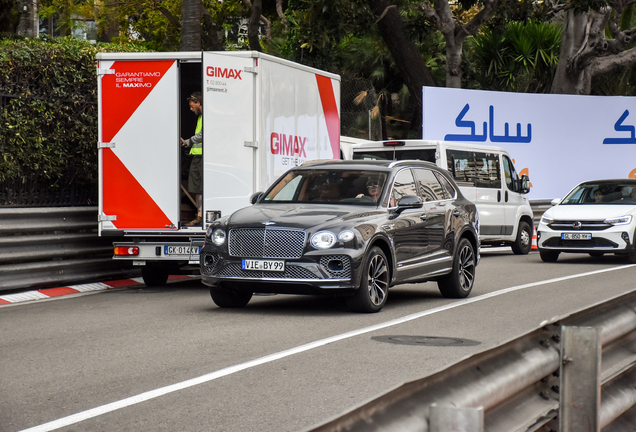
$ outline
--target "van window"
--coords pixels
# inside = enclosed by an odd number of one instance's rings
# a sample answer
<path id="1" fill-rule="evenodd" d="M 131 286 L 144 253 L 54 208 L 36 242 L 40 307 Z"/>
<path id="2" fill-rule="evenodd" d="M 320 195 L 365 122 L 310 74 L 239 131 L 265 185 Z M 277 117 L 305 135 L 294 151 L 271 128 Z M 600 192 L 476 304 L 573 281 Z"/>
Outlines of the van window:
<path id="1" fill-rule="evenodd" d="M 419 195 L 424 202 L 431 201 L 437 201 L 447 199 L 447 193 L 442 187 L 437 178 L 431 170 L 423 169 L 414 169 L 413 172 L 414 172 L 417 184 L 417 188 Z"/>
<path id="2" fill-rule="evenodd" d="M 474 186 L 475 172 L 475 164 L 473 152 L 449 149 L 447 149 L 447 168 L 449 172 L 451 172 L 456 181 L 462 183 L 468 183 Z"/>
<path id="3" fill-rule="evenodd" d="M 435 163 L 435 155 L 436 149 L 409 149 L 405 150 L 395 150 L 395 160 L 420 160 Z"/>
<path id="4" fill-rule="evenodd" d="M 521 192 L 521 183 L 518 175 L 511 160 L 505 155 L 503 157 L 503 162 L 505 177 L 506 184 L 508 189 L 514 192 Z"/>
<path id="5" fill-rule="evenodd" d="M 475 183 L 475 187 L 492 188 L 501 188 L 501 180 L 499 164 L 499 154 L 474 152 L 476 172 Z"/>
<path id="6" fill-rule="evenodd" d="M 376 150 L 370 151 L 369 150 L 362 152 L 353 152 L 353 160 L 393 160 L 393 150 L 380 150 L 374 151 Z"/>
<path id="7" fill-rule="evenodd" d="M 476 152 L 447 149 L 447 170 L 452 173 L 454 179 L 458 182 L 472 186 L 486 188 L 501 188 L 501 177 L 499 165 L 499 157 L 497 153 Z"/>

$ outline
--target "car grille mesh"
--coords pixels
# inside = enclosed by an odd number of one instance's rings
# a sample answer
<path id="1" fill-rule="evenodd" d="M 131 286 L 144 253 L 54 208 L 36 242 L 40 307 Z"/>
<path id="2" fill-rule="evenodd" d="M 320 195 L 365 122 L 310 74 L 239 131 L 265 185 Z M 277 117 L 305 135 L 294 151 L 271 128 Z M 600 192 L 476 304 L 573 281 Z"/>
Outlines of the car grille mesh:
<path id="1" fill-rule="evenodd" d="M 338 278 L 347 279 L 351 277 L 351 269 L 350 260 L 348 256 L 344 255 L 330 255 L 321 257 L 320 264 L 323 270 L 327 273 L 333 278 Z M 338 261 L 342 262 L 343 270 L 334 270 L 329 268 L 329 261 Z"/>
<path id="2" fill-rule="evenodd" d="M 546 247 L 553 247 L 576 248 L 583 248 L 585 249 L 597 247 L 608 247 L 617 248 L 618 244 L 606 239 L 602 238 L 593 238 L 590 240 L 564 240 L 558 237 L 552 237 L 547 240 L 540 245 Z"/>
<path id="3" fill-rule="evenodd" d="M 305 244 L 306 234 L 303 230 L 252 228 L 254 229 L 234 229 L 230 230 L 228 244 L 230 255 L 235 257 L 258 258 L 296 259 L 301 257 Z"/>

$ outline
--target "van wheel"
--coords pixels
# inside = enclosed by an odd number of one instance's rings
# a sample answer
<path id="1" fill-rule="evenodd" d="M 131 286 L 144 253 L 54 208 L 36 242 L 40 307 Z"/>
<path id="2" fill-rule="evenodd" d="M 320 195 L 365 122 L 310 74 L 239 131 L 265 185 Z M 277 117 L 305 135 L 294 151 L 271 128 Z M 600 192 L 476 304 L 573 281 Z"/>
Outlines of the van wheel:
<path id="1" fill-rule="evenodd" d="M 364 261 L 360 285 L 353 296 L 347 299 L 347 305 L 352 311 L 367 313 L 372 313 L 380 311 L 387 301 L 389 285 L 389 269 L 386 257 L 382 250 L 378 247 L 373 246 L 369 252 Z"/>
<path id="2" fill-rule="evenodd" d="M 540 250 L 540 252 L 539 250 L 541 260 L 545 262 L 556 262 L 558 259 L 560 253 L 561 252 Z"/>
<path id="3" fill-rule="evenodd" d="M 253 293 L 234 288 L 236 287 L 226 285 L 225 287 L 214 287 L 210 289 L 211 298 L 218 307 L 225 308 L 241 308 L 247 305 L 252 297 Z"/>
<path id="4" fill-rule="evenodd" d="M 511 247 L 514 254 L 528 254 L 531 249 L 532 243 L 532 231 L 528 223 L 521 221 L 519 224 L 519 226 L 516 240 Z"/>
<path id="5" fill-rule="evenodd" d="M 160 267 L 152 266 L 144 266 L 141 271 L 143 280 L 146 286 L 161 286 L 165 285 L 168 279 L 169 275 L 168 269 Z"/>
<path id="6" fill-rule="evenodd" d="M 442 295 L 447 298 L 464 298 L 468 296 L 473 288 L 475 277 L 476 263 L 474 250 L 472 244 L 466 238 L 462 238 L 459 243 L 457 250 L 457 254 L 453 262 L 452 272 L 438 281 L 438 287 Z"/>

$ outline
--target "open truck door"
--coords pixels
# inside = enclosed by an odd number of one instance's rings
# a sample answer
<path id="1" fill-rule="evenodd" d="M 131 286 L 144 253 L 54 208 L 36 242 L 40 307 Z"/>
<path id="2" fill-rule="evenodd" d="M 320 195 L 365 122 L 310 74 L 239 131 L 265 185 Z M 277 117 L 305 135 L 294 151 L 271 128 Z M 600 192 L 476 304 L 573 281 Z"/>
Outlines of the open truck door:
<path id="1" fill-rule="evenodd" d="M 178 228 L 180 212 L 179 171 L 178 100 L 179 94 L 177 60 L 119 60 L 98 62 L 99 121 L 98 142 L 99 184 L 99 235 L 109 231 L 118 232 L 125 230 L 164 231 Z"/>

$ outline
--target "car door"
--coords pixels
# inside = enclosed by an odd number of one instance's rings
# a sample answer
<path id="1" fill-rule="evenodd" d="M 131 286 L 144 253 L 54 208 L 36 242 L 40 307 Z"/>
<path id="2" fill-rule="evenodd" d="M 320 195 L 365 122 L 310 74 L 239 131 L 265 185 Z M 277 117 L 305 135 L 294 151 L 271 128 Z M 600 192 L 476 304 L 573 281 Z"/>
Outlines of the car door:
<path id="1" fill-rule="evenodd" d="M 436 271 L 450 267 L 451 258 L 451 250 L 446 246 L 448 220 L 452 215 L 454 208 L 450 199 L 451 197 L 440 183 L 437 177 L 431 169 L 417 168 L 413 170 L 415 177 L 418 194 L 423 201 L 423 209 L 425 213 L 424 228 L 424 236 L 427 242 L 425 256 L 428 263 L 428 271 Z"/>
<path id="2" fill-rule="evenodd" d="M 428 245 L 425 229 L 426 213 L 421 207 L 416 209 L 407 209 L 398 214 L 384 226 L 393 238 L 396 258 L 397 277 L 401 280 L 417 279 L 422 274 L 426 273 L 426 252 Z M 394 178 L 390 193 L 389 207 L 396 207 L 399 199 L 407 195 L 418 195 L 415 180 L 410 168 L 405 168 L 398 172 Z"/>

